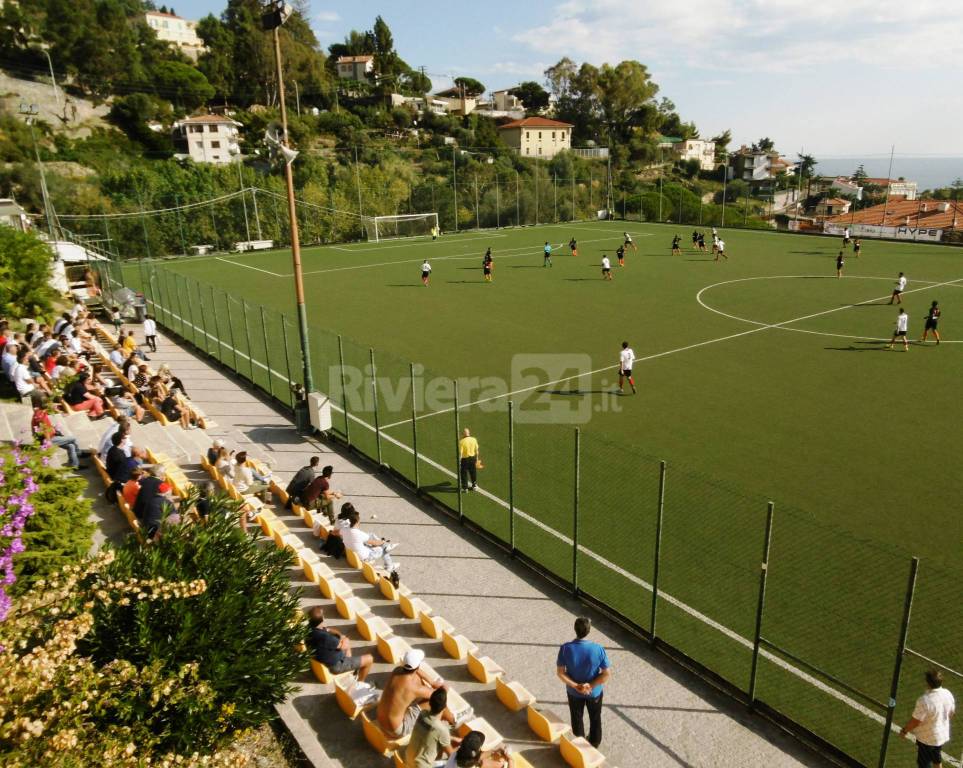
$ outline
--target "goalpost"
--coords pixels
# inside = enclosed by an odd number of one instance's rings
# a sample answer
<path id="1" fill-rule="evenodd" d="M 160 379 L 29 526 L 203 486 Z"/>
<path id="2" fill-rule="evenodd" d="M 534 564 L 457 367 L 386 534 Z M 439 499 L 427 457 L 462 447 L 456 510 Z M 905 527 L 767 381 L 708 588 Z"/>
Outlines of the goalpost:
<path id="1" fill-rule="evenodd" d="M 433 230 L 439 227 L 437 213 L 423 213 L 402 215 L 365 217 L 364 223 L 367 239 L 372 242 L 380 242 L 381 240 L 411 237 L 419 237 L 431 235 Z"/>

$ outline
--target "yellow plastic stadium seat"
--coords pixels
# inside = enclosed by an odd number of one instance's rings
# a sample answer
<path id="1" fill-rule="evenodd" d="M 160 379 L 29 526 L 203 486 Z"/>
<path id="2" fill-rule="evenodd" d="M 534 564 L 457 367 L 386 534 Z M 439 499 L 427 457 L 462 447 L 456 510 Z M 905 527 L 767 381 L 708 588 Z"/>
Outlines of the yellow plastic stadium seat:
<path id="1" fill-rule="evenodd" d="M 366 640 L 371 641 L 379 634 L 391 632 L 390 626 L 380 617 L 369 611 L 359 611 L 356 615 L 356 623 L 359 633 Z"/>
<path id="2" fill-rule="evenodd" d="M 380 656 L 387 662 L 396 665 L 401 662 L 406 652 L 410 649 L 410 645 L 402 638 L 390 631 L 386 633 L 380 633 L 376 636 L 377 640 L 377 649 Z"/>
<path id="3" fill-rule="evenodd" d="M 258 513 L 256 518 L 262 530 L 263 534 L 267 537 L 273 537 L 273 525 L 278 522 L 276 515 L 272 511 L 265 509 L 261 509 Z"/>
<path id="4" fill-rule="evenodd" d="M 319 573 L 318 578 L 319 589 L 326 598 L 333 599 L 335 595 L 346 595 L 350 596 L 352 592 L 351 587 L 341 579 L 337 578 L 329 578 Z"/>
<path id="5" fill-rule="evenodd" d="M 351 550 L 346 550 L 345 552 L 348 565 L 353 568 L 357 569 L 361 569 L 361 561 L 357 553 Z"/>
<path id="6" fill-rule="evenodd" d="M 443 631 L 454 632 L 454 627 L 446 620 L 440 616 L 434 616 L 423 612 L 419 614 L 419 619 L 422 630 L 427 636 L 433 639 L 441 639 Z"/>
<path id="7" fill-rule="evenodd" d="M 501 678 L 497 678 L 495 683 L 496 687 L 496 695 L 506 708 L 514 712 L 519 711 L 535 703 L 535 697 L 517 681 L 507 682 Z"/>
<path id="8" fill-rule="evenodd" d="M 445 650 L 452 658 L 459 660 L 465 659 L 469 651 L 477 651 L 477 646 L 463 635 L 455 635 L 453 628 L 451 631 L 447 630 L 442 630 L 442 643 Z"/>
<path id="9" fill-rule="evenodd" d="M 469 673 L 480 682 L 487 684 L 493 683 L 495 679 L 504 675 L 506 671 L 496 663 L 488 656 L 480 656 L 474 651 L 469 651 L 467 655 L 467 665 Z"/>
<path id="10" fill-rule="evenodd" d="M 302 558 L 302 567 L 308 580 L 317 583 L 323 578 L 330 580 L 335 578 L 334 572 L 323 562 L 318 559 L 313 560 L 309 558 L 306 559 Z M 314 554 L 317 559 L 316 553 L 310 552 Z"/>
<path id="11" fill-rule="evenodd" d="M 292 511 L 297 515 L 301 517 L 306 526 L 313 529 L 314 523 L 314 518 L 312 512 L 305 507 L 296 504 L 292 506 Z"/>
<path id="12" fill-rule="evenodd" d="M 403 591 L 407 592 L 406 588 L 396 589 L 386 575 L 381 575 L 378 584 L 382 595 L 387 599 L 394 601 L 398 601 Z"/>
<path id="13" fill-rule="evenodd" d="M 410 734 L 398 739 L 393 739 L 386 734 L 376 720 L 368 717 L 366 713 L 361 713 L 362 725 L 365 737 L 369 744 L 378 752 L 385 756 L 389 756 L 394 751 L 407 745 L 410 739 Z"/>
<path id="14" fill-rule="evenodd" d="M 214 466 L 207 460 L 206 455 L 202 454 L 200 458 L 200 465 L 209 475 Z"/>
<path id="15" fill-rule="evenodd" d="M 520 753 L 514 752 L 512 755 L 512 757 L 514 768 L 533 768 L 532 764 Z"/>
<path id="16" fill-rule="evenodd" d="M 282 506 L 287 504 L 289 497 L 288 493 L 282 488 L 278 486 L 276 482 L 272 480 L 269 487 L 273 494 L 277 497 L 279 502 Z"/>
<path id="17" fill-rule="evenodd" d="M 399 606 L 402 612 L 407 618 L 414 619 L 418 618 L 420 613 L 432 614 L 432 609 L 422 600 L 414 597 L 411 593 L 399 594 Z"/>
<path id="18" fill-rule="evenodd" d="M 379 576 L 376 570 L 372 564 L 368 562 L 364 562 L 362 565 L 362 574 L 367 582 L 373 585 L 378 584 Z"/>
<path id="19" fill-rule="evenodd" d="M 295 555 L 299 555 L 300 550 L 304 548 L 304 544 L 298 536 L 292 532 L 289 532 L 282 537 L 283 546 L 293 551 Z M 298 564 L 300 567 L 300 559 L 298 556 Z"/>
<path id="20" fill-rule="evenodd" d="M 570 725 L 564 721 L 554 713 L 548 710 L 537 710 L 532 704 L 527 707 L 527 716 L 529 727 L 541 740 L 551 743 L 555 742 L 564 734 L 571 730 Z"/>
<path id="21" fill-rule="evenodd" d="M 376 706 L 376 702 L 371 702 L 360 707 L 351 696 L 350 691 L 354 684 L 354 676 L 348 673 L 343 679 L 340 675 L 335 679 L 334 686 L 336 702 L 349 719 L 354 719 L 364 711 L 372 707 Z"/>
<path id="22" fill-rule="evenodd" d="M 347 594 L 335 594 L 335 602 L 337 610 L 340 616 L 346 620 L 354 621 L 358 612 L 366 613 L 370 611 L 369 607 L 364 601 L 357 597 L 354 597 L 350 592 Z"/>
<path id="23" fill-rule="evenodd" d="M 94 456 L 93 460 L 96 468 L 106 487 L 107 486 L 111 485 L 112 481 L 106 471 L 106 467 L 102 461 L 98 456 Z"/>
<path id="24" fill-rule="evenodd" d="M 568 734 L 562 734 L 560 744 L 561 755 L 565 762 L 573 768 L 598 768 L 605 760 L 604 755 L 596 749 L 583 737 L 572 737 Z"/>
<path id="25" fill-rule="evenodd" d="M 503 744 L 504 739 L 490 723 L 484 718 L 480 717 L 476 717 L 462 724 L 458 729 L 458 734 L 463 737 L 472 731 L 477 731 L 482 732 L 485 736 L 485 740 L 483 744 L 483 750 L 490 750 L 497 749 Z"/>
<path id="26" fill-rule="evenodd" d="M 353 677 L 353 673 L 346 672 L 339 675 L 335 675 L 322 663 L 312 658 L 311 661 L 311 667 L 314 674 L 318 681 L 324 684 L 335 684 L 337 680 Z"/>
<path id="27" fill-rule="evenodd" d="M 305 578 L 309 581 L 316 583 L 317 580 L 314 568 L 320 564 L 320 559 L 317 553 L 313 550 L 306 548 L 299 553 L 300 557 L 301 566 L 304 572 Z"/>
<path id="28" fill-rule="evenodd" d="M 274 540 L 277 547 L 282 549 L 284 546 L 284 536 L 289 533 L 289 529 L 287 527 L 282 521 L 278 520 L 272 527 Z"/>

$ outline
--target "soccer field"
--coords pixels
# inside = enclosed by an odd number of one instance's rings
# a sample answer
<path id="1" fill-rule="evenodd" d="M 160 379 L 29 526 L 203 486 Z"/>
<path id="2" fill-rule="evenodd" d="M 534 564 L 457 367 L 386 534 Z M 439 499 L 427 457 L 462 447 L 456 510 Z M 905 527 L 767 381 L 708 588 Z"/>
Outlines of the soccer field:
<path id="1" fill-rule="evenodd" d="M 602 221 L 302 250 L 316 388 L 349 403 L 351 443 L 375 457 L 377 452 L 368 347 L 375 349 L 382 461 L 414 478 L 409 360 L 415 369 L 419 484 L 453 508 L 458 504 L 451 474 L 456 465 L 452 379 L 458 379 L 457 423 L 479 437 L 486 468 L 479 473 L 482 492 L 462 497 L 464 514 L 567 580 L 573 578 L 572 539 L 577 536 L 579 586 L 645 627 L 649 627 L 660 460 L 667 461 L 658 635 L 745 690 L 748 678 L 767 502 L 776 503 L 763 635 L 781 647 L 883 703 L 888 699 L 910 556 L 922 558 L 909 646 L 951 668 L 961 669 L 960 381 L 963 379 L 963 251 L 928 245 L 864 241 L 860 258 L 847 249 L 843 279 L 836 279 L 840 240 L 731 229 L 723 232 L 729 261 L 718 262 L 691 247 L 691 228 Z M 276 351 L 286 349 L 275 322 L 260 343 L 237 318 L 259 306 L 295 317 L 289 252 L 234 254 L 127 266 L 124 280 L 135 288 L 154 270 L 146 294 L 185 323 L 169 288 L 173 274 L 204 284 L 186 302 L 199 314 L 212 285 L 219 298 L 216 351 L 229 364 L 238 351 L 266 365 L 250 366 L 252 379 L 283 369 Z M 757 696 L 865 762 L 874 762 L 883 726 L 853 704 L 871 705 L 831 684 L 829 692 L 770 656 L 761 666 Z M 888 305 L 901 270 L 909 280 L 902 302 L 909 315 L 910 352 L 886 349 L 899 307 Z M 629 340 L 636 353 L 637 395 L 616 396 L 619 344 Z M 923 662 L 910 658 L 904 668 L 897 719 L 907 716 Z M 934 299 L 942 309 L 942 344 L 916 344 Z M 615 265 L 615 252 L 625 228 L 639 247 Z M 335 334 L 344 336 L 347 396 L 342 391 Z M 508 402 L 513 401 L 514 475 L 509 482 Z M 480 266 L 485 248 L 492 247 L 496 269 L 486 284 Z M 613 281 L 602 281 L 603 253 L 613 259 Z M 891 764 L 905 764 L 911 752 L 896 743 Z M 579 486 L 575 492 L 575 429 L 579 427 Z M 683 255 L 669 255 L 672 235 L 682 235 Z M 429 288 L 421 285 L 421 261 L 433 266 Z M 556 247 L 550 267 L 543 267 L 542 244 Z M 578 239 L 578 257 L 559 245 Z"/>

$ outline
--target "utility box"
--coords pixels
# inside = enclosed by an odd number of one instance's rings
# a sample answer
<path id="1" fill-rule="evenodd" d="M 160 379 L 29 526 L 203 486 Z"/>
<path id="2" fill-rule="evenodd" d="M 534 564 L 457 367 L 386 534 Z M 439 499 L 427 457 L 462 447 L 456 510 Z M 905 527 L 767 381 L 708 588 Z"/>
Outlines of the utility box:
<path id="1" fill-rule="evenodd" d="M 308 394 L 307 403 L 311 426 L 316 430 L 322 432 L 329 431 L 332 427 L 332 420 L 331 403 L 329 397 L 322 393 L 312 392 Z"/>

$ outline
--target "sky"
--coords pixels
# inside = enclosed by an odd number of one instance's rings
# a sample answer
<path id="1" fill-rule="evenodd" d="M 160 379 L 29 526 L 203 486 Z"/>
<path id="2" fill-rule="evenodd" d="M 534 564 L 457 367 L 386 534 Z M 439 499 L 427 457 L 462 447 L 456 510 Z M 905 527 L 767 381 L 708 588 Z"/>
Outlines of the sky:
<path id="1" fill-rule="evenodd" d="M 673 101 L 683 119 L 694 121 L 705 139 L 729 128 L 735 147 L 769 135 L 785 155 L 804 151 L 818 157 L 887 156 L 894 145 L 898 157 L 963 155 L 963 100 L 958 62 L 963 61 L 963 39 L 953 0 L 848 0 L 844 3 L 821 0 L 519 0 L 392 0 L 337 3 L 308 0 L 309 18 L 322 46 L 341 41 L 350 29 L 370 29 L 378 13 L 389 23 L 399 55 L 412 67 L 425 67 L 437 89 L 443 88 L 453 75 L 471 75 L 493 90 L 528 80 L 544 81 L 543 71 L 564 56 L 597 65 L 635 58 L 647 66 L 662 95 Z M 195 17 L 224 10 L 225 0 L 193 0 L 189 7 L 175 6 L 181 15 Z"/>

